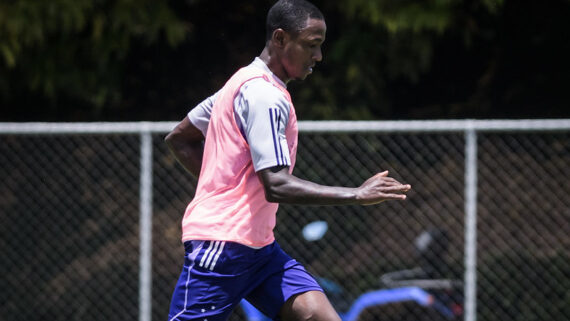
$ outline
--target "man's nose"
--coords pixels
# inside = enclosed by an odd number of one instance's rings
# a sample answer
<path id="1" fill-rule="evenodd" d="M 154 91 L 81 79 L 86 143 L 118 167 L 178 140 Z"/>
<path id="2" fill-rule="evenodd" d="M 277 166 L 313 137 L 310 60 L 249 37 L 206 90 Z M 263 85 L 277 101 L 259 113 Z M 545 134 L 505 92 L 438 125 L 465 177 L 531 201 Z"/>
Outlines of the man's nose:
<path id="1" fill-rule="evenodd" d="M 323 57 L 321 48 L 317 48 L 319 49 L 316 49 L 314 54 L 313 55 L 313 59 L 318 62 L 322 61 L 322 59 Z"/>

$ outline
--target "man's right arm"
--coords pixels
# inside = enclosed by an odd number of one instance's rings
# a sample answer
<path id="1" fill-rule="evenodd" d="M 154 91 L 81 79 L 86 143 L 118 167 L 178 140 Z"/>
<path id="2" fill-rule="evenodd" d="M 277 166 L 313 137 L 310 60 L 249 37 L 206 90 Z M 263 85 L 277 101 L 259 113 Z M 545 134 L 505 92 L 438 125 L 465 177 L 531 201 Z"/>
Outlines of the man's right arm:
<path id="1" fill-rule="evenodd" d="M 191 123 L 187 116 L 165 137 L 165 141 L 168 147 L 179 163 L 190 173 L 196 177 L 199 177 L 201 167 L 204 148 L 204 136 L 201 130 L 199 129 Z"/>
<path id="2" fill-rule="evenodd" d="M 199 177 L 204 149 L 204 142 L 214 103 L 220 91 L 207 98 L 191 110 L 185 118 L 165 137 L 165 141 L 168 147 L 179 163 L 190 173 L 196 177 Z"/>

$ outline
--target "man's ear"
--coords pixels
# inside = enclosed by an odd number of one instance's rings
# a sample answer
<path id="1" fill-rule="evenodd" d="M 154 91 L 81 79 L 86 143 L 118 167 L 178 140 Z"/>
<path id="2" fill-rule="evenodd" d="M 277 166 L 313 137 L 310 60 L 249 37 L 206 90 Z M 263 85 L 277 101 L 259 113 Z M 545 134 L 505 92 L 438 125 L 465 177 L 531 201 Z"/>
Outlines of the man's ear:
<path id="1" fill-rule="evenodd" d="M 279 28 L 275 30 L 274 29 L 271 40 L 277 47 L 283 47 L 285 44 L 289 35 L 283 29 Z"/>

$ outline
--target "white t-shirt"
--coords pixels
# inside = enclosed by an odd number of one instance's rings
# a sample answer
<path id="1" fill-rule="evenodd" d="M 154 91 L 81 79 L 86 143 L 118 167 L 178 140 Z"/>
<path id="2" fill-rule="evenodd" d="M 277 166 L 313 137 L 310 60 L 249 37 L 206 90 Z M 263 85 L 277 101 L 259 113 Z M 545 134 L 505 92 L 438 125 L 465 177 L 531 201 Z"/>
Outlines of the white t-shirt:
<path id="1" fill-rule="evenodd" d="M 253 164 L 255 171 L 276 166 L 291 166 L 290 158 L 285 133 L 291 107 L 284 93 L 263 78 L 256 78 L 244 83 L 234 101 L 234 108 L 237 125 L 250 147 Z M 189 121 L 200 130 L 206 136 L 213 105 L 219 92 L 216 92 L 192 109 L 188 114 Z M 272 73 L 267 66 L 260 58 L 256 57 L 254 61 L 245 68 L 261 68 L 271 73 L 275 79 L 285 87 L 284 83 Z"/>

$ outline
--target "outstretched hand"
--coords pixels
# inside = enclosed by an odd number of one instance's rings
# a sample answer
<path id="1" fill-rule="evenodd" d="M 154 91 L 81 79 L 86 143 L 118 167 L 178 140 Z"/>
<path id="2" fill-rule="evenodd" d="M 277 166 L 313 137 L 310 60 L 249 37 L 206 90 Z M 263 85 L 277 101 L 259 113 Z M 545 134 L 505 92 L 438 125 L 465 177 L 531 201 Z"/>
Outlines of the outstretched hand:
<path id="1" fill-rule="evenodd" d="M 388 176 L 388 171 L 384 171 L 373 176 L 365 181 L 357 190 L 357 199 L 360 204 L 365 205 L 370 205 L 379 203 L 388 200 L 405 200 L 406 197 L 405 193 L 411 189 L 410 184 L 402 184 L 395 179 Z"/>

